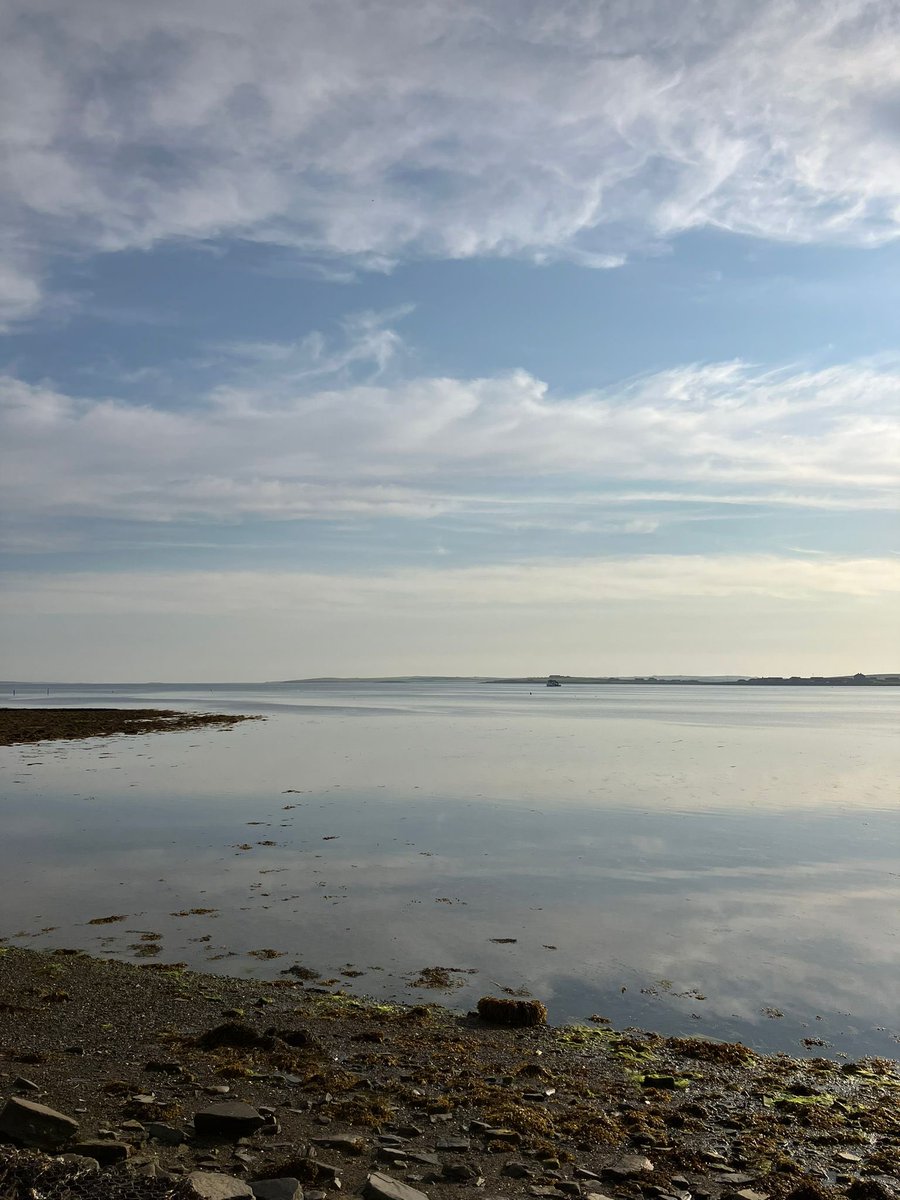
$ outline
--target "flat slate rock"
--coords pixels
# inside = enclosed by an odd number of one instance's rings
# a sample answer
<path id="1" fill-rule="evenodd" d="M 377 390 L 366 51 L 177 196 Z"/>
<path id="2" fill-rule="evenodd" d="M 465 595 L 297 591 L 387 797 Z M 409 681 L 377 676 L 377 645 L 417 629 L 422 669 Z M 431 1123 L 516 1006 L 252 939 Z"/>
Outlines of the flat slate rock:
<path id="1" fill-rule="evenodd" d="M 303 1200 L 303 1191 L 299 1181 L 292 1177 L 283 1177 L 274 1179 L 251 1182 L 251 1187 L 256 1200 Z"/>
<path id="2" fill-rule="evenodd" d="M 314 1145 L 354 1154 L 362 1154 L 366 1147 L 366 1141 L 362 1136 L 346 1133 L 336 1133 L 334 1134 L 312 1137 L 310 1140 Z"/>
<path id="3" fill-rule="evenodd" d="M 43 1105 L 20 1097 L 10 1097 L 0 1113 L 0 1133 L 23 1145 L 40 1149 L 54 1149 L 71 1140 L 78 1131 L 79 1125 L 75 1119 Z"/>
<path id="4" fill-rule="evenodd" d="M 241 1102 L 227 1101 L 213 1104 L 194 1114 L 194 1128 L 200 1136 L 220 1136 L 236 1140 L 241 1137 L 250 1135 L 266 1123 L 264 1117 L 254 1108 Z"/>
<path id="5" fill-rule="evenodd" d="M 165 1144 L 176 1145 L 184 1143 L 187 1139 L 184 1132 L 172 1126 L 157 1122 L 149 1122 L 146 1126 L 146 1132 L 149 1138 L 159 1141 Z"/>
<path id="6" fill-rule="evenodd" d="M 94 1159 L 104 1166 L 111 1165 L 125 1161 L 131 1152 L 131 1147 L 128 1143 L 110 1139 L 98 1139 L 89 1141 L 78 1142 L 72 1146 L 72 1152 Z"/>
<path id="7" fill-rule="evenodd" d="M 363 1190 L 363 1196 L 373 1200 L 428 1200 L 426 1194 L 412 1187 L 381 1172 L 372 1172 L 367 1177 Z"/>
<path id="8" fill-rule="evenodd" d="M 200 1200 L 244 1200 L 244 1198 L 253 1198 L 254 1194 L 250 1187 L 244 1182 L 226 1174 L 215 1172 L 195 1171 L 186 1176 L 193 1195 Z"/>

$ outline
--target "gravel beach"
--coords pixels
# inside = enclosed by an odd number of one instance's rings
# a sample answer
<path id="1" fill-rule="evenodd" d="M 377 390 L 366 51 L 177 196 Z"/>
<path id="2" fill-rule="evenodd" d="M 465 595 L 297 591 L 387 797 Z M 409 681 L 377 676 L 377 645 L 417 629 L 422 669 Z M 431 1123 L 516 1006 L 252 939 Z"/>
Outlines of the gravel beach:
<path id="1" fill-rule="evenodd" d="M 24 1195 L 28 1173 L 70 1174 L 76 1191 L 34 1191 L 34 1195 L 224 1196 L 275 1195 L 259 1181 L 289 1179 L 281 1194 L 324 1200 L 339 1191 L 391 1200 L 471 1196 L 588 1197 L 718 1200 L 814 1200 L 828 1195 L 875 1200 L 893 1193 L 900 1157 L 897 1064 L 883 1059 L 852 1063 L 758 1055 L 744 1046 L 597 1027 L 504 1028 L 435 1006 L 402 1007 L 374 1004 L 303 982 L 301 966 L 270 983 L 189 973 L 176 964 L 126 965 L 62 949 L 47 954 L 4 946 L 0 952 L 0 1063 L 1 1197 Z M 22 1110 L 36 1103 L 55 1113 L 24 1122 Z"/>

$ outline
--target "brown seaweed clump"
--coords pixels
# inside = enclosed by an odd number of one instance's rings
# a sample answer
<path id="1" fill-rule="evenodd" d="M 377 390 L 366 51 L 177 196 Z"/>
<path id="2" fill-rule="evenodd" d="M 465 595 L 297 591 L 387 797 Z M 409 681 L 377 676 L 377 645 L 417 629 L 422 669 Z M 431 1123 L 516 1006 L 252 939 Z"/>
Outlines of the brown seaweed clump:
<path id="1" fill-rule="evenodd" d="M 486 1022 L 513 1027 L 526 1027 L 547 1024 L 547 1010 L 544 1004 L 537 1000 L 524 1000 L 504 999 L 486 996 L 478 1001 L 477 1010 L 480 1017 Z"/>
<path id="2" fill-rule="evenodd" d="M 224 1048 L 250 1048 L 273 1049 L 275 1043 L 271 1036 L 262 1036 L 250 1026 L 240 1022 L 228 1022 L 205 1032 L 196 1039 L 196 1045 L 203 1050 L 210 1050 Z"/>

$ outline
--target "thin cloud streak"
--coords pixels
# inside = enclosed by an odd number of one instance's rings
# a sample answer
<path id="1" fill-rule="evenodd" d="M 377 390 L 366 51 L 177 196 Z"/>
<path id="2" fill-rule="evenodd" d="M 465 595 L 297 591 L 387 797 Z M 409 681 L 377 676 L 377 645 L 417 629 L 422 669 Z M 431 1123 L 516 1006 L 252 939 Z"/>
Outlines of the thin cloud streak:
<path id="1" fill-rule="evenodd" d="M 190 613 L 208 615 L 251 613 L 258 619 L 263 613 L 410 612 L 421 615 L 447 609 L 563 611 L 594 608 L 606 602 L 702 598 L 719 601 L 737 598 L 767 597 L 792 603 L 811 603 L 833 596 L 878 600 L 900 595 L 900 561 L 890 558 L 789 559 L 772 555 L 724 556 L 635 555 L 626 558 L 528 563 L 486 567 L 410 569 L 363 574 L 287 570 L 279 571 L 56 572 L 53 576 L 9 572 L 0 605 L 6 614 L 93 614 Z"/>

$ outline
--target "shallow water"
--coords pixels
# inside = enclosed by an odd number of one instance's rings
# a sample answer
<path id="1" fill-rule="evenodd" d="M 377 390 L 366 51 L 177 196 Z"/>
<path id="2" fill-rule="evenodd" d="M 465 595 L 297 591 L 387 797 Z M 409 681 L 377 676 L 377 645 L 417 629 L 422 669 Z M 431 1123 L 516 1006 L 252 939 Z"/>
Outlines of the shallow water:
<path id="1" fill-rule="evenodd" d="M 0 935 L 29 946 L 77 946 L 118 958 L 137 958 L 142 934 L 161 934 L 159 961 L 264 978 L 300 962 L 362 995 L 440 1000 L 463 1008 L 501 986 L 545 999 L 556 1022 L 596 1015 L 664 1031 L 744 1039 L 758 1047 L 801 1053 L 896 1053 L 900 1019 L 896 1005 L 900 849 L 898 807 L 900 691 L 853 689 L 569 687 L 432 683 L 229 687 L 63 688 L 0 699 L 0 704 L 153 705 L 262 713 L 267 719 L 231 729 L 0 749 L 4 838 L 0 844 Z M 421 967 L 458 967 L 452 991 L 423 991 L 412 984 Z M 111 914 L 127 918 L 104 926 L 88 922 Z M 281 956 L 260 960 L 249 952 L 269 949 Z"/>

